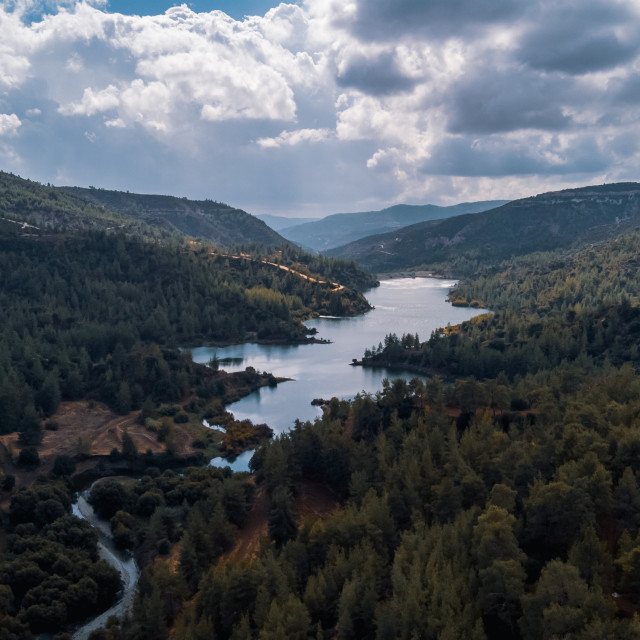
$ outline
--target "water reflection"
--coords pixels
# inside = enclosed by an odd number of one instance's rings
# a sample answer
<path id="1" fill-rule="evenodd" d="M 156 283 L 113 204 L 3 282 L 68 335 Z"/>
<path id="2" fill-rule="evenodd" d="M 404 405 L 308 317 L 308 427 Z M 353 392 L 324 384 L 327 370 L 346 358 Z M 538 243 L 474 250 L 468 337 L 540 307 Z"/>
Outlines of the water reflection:
<path id="1" fill-rule="evenodd" d="M 275 376 L 295 379 L 272 388 L 266 387 L 229 406 L 236 419 L 249 419 L 257 423 L 266 422 L 277 434 L 290 429 L 295 419 L 310 420 L 321 415 L 321 408 L 310 405 L 313 398 L 350 398 L 362 391 L 373 393 L 381 388 L 382 379 L 411 378 L 416 374 L 409 371 L 364 368 L 351 366 L 352 358 L 360 359 L 365 349 L 375 346 L 388 334 L 418 333 L 422 340 L 428 339 L 432 331 L 450 324 L 458 324 L 486 310 L 454 307 L 445 300 L 449 289 L 455 285 L 455 281 L 426 278 L 406 278 L 382 282 L 380 287 L 367 292 L 367 298 L 375 308 L 366 314 L 355 318 L 319 318 L 308 321 L 307 326 L 317 329 L 317 337 L 329 339 L 332 344 L 289 345 L 283 346 L 244 344 L 221 348 L 197 348 L 192 351 L 195 362 L 207 362 L 215 355 L 220 359 L 229 359 L 223 368 L 229 371 L 239 371 L 250 365 L 260 371 L 271 371 Z"/>

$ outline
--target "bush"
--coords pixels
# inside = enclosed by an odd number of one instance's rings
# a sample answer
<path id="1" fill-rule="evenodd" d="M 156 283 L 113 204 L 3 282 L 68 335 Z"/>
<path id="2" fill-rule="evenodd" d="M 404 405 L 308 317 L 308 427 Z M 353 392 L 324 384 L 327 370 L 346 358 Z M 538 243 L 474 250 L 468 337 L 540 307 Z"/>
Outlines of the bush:
<path id="1" fill-rule="evenodd" d="M 76 464 L 74 459 L 66 455 L 56 456 L 53 467 L 53 474 L 57 476 L 72 476 L 76 469 Z"/>
<path id="2" fill-rule="evenodd" d="M 20 451 L 18 459 L 18 463 L 23 466 L 33 467 L 39 465 L 40 463 L 39 455 L 37 449 L 34 447 L 26 447 Z"/>
<path id="3" fill-rule="evenodd" d="M 181 409 L 180 405 L 168 404 L 161 404 L 157 411 L 160 416 L 175 416 Z"/>
<path id="4" fill-rule="evenodd" d="M 174 418 L 174 422 L 178 424 L 183 424 L 188 422 L 189 420 L 189 416 L 185 413 L 178 413 Z"/>
<path id="5" fill-rule="evenodd" d="M 160 422 L 152 418 L 146 418 L 145 423 L 145 428 L 150 431 L 154 433 L 156 433 L 160 430 L 161 426 Z"/>

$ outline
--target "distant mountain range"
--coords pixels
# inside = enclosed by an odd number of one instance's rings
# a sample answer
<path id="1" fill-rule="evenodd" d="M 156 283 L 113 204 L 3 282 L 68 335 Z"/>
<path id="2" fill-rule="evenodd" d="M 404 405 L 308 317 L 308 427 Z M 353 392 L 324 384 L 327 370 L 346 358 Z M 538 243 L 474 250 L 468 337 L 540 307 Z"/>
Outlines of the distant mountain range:
<path id="1" fill-rule="evenodd" d="M 496 259 L 596 242 L 637 229 L 640 225 L 640 183 L 619 183 L 564 190 L 521 199 L 481 213 L 457 216 L 434 222 L 422 222 L 388 233 L 368 237 L 325 252 L 328 256 L 352 259 L 367 269 L 378 272 L 451 262 L 461 255 L 470 260 Z"/>
<path id="2" fill-rule="evenodd" d="M 325 251 L 368 236 L 392 231 L 412 224 L 429 220 L 442 219 L 466 213 L 474 213 L 487 210 L 505 204 L 506 200 L 465 203 L 444 207 L 429 204 L 425 205 L 396 205 L 382 210 L 352 213 L 339 213 L 327 216 L 316 221 L 307 221 L 301 224 L 293 224 L 287 227 L 279 226 L 278 231 L 286 238 L 302 246 L 319 251 Z"/>
<path id="3" fill-rule="evenodd" d="M 283 229 L 311 222 L 315 222 L 321 219 L 317 217 L 291 217 L 279 216 L 268 214 L 255 214 L 256 217 L 263 221 L 274 230 L 279 232 Z"/>

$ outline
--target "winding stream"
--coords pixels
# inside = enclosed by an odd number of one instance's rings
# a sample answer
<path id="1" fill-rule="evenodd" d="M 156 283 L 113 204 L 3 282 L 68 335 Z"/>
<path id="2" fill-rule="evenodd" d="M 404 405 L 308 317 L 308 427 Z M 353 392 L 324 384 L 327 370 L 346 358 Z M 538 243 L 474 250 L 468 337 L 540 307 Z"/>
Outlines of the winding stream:
<path id="1" fill-rule="evenodd" d="M 105 560 L 120 572 L 124 584 L 123 593 L 118 602 L 105 612 L 87 622 L 73 633 L 74 640 L 87 640 L 92 631 L 104 627 L 111 616 L 122 617 L 131 607 L 135 593 L 137 583 L 140 573 L 132 556 L 117 549 L 113 543 L 110 527 L 107 521 L 98 518 L 93 509 L 86 499 L 94 483 L 90 488 L 79 495 L 77 503 L 73 505 L 73 514 L 87 521 L 94 529 L 98 535 L 98 549 L 100 558 Z"/>

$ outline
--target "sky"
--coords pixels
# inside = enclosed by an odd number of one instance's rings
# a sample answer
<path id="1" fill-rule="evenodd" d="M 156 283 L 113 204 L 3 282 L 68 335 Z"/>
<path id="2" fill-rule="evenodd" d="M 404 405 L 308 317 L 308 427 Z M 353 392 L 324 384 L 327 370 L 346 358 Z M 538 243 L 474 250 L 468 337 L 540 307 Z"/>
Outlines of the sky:
<path id="1" fill-rule="evenodd" d="M 487 199 L 511 199 L 574 186 L 640 179 L 640 3 L 635 0 L 301 0 L 292 4 L 261 0 L 196 0 L 178 5 L 164 0 L 0 0 L 0 168 L 43 183 L 99 187 L 218 200 L 252 212 L 304 217 L 376 209 L 402 202 L 446 204 Z"/>

